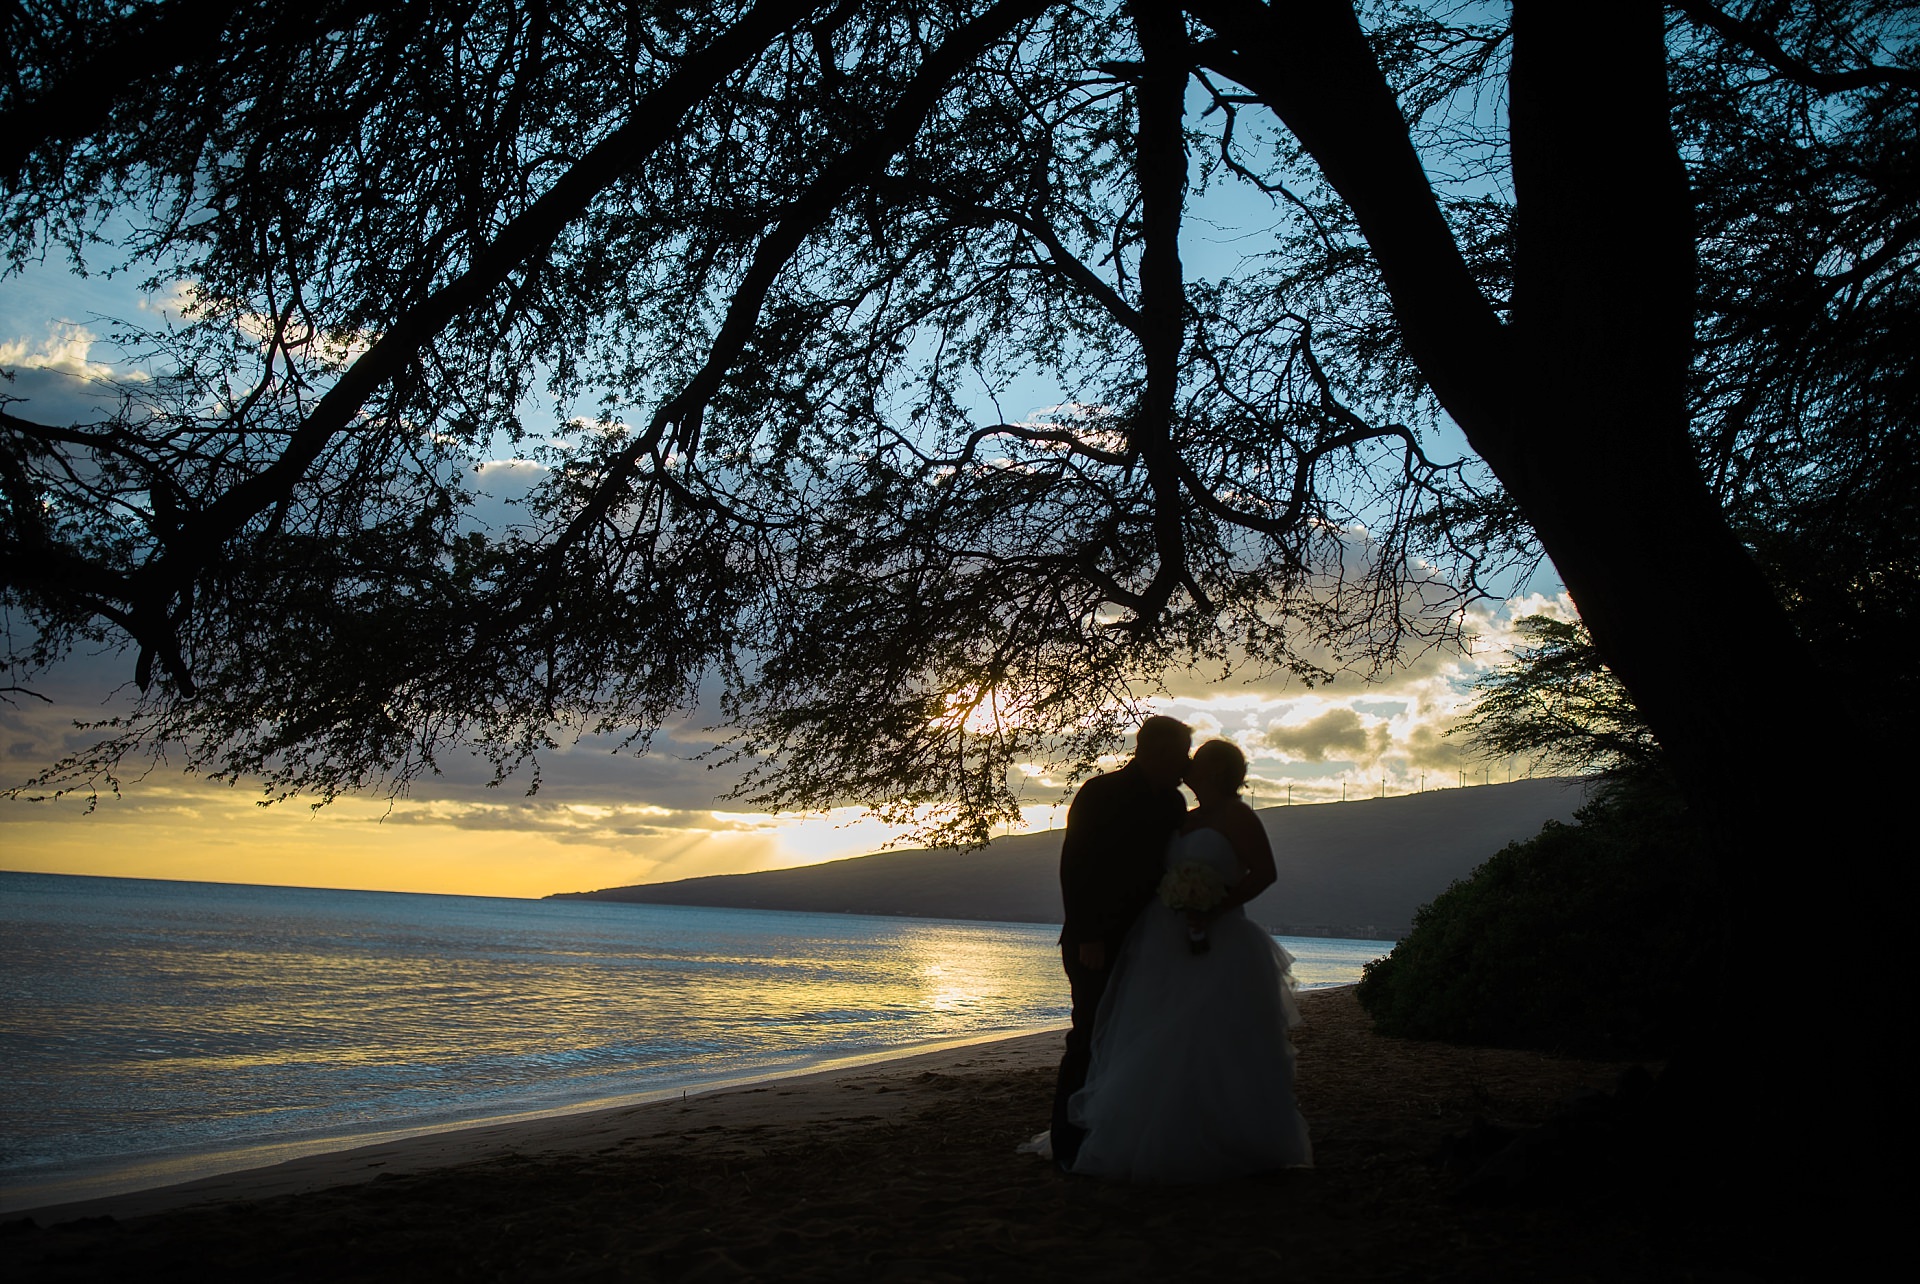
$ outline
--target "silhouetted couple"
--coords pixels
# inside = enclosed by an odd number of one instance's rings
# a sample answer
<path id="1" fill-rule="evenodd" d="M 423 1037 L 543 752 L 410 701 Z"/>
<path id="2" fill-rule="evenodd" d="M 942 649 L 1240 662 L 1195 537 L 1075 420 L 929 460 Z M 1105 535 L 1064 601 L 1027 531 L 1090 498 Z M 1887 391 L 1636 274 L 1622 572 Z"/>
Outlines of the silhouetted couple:
<path id="1" fill-rule="evenodd" d="M 1247 770 L 1244 754 L 1228 740 L 1209 741 L 1188 757 L 1192 731 L 1174 718 L 1152 717 L 1141 726 L 1130 762 L 1083 785 L 1070 808 L 1061 860 L 1064 924 L 1060 941 L 1072 996 L 1072 1024 L 1059 1074 L 1051 1124 L 1052 1154 L 1062 1169 L 1111 1179 L 1150 1182 L 1202 1181 L 1311 1163 L 1310 1142 L 1293 1096 L 1293 1052 L 1287 1031 L 1299 1021 L 1287 953 L 1241 907 L 1275 880 L 1275 863 L 1263 826 L 1239 795 Z M 1189 812 L 1178 787 L 1184 779 L 1199 801 Z"/>

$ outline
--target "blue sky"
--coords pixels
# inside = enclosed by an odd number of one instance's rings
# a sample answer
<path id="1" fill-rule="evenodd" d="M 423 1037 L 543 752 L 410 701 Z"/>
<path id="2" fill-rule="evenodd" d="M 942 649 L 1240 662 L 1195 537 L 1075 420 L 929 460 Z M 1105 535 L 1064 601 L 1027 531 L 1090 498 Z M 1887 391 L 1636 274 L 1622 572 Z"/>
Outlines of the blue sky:
<path id="1" fill-rule="evenodd" d="M 455 761 L 399 799 L 350 797 L 316 814 L 297 802 L 264 809 L 245 787 L 213 786 L 163 762 L 88 813 L 82 800 L 0 802 L 9 869 L 523 895 L 803 863 L 873 850 L 899 835 L 850 811 L 814 817 L 779 817 L 737 810 L 718 799 L 732 781 L 695 759 L 716 737 L 698 713 L 663 730 L 654 752 L 639 759 L 591 736 L 563 746 L 543 761 L 543 790 L 531 799 L 513 785 L 489 790 L 484 765 Z M 1570 612 L 1549 567 L 1467 622 L 1470 652 L 1434 650 L 1371 682 L 1350 675 L 1317 690 L 1279 679 L 1218 682 L 1205 673 L 1167 673 L 1160 709 L 1243 745 L 1252 763 L 1251 798 L 1256 805 L 1334 801 L 1501 777 L 1509 766 L 1480 764 L 1445 735 L 1466 701 L 1470 681 L 1512 646 L 1511 619 L 1536 610 Z M 55 420 L 86 416 L 89 404 L 142 373 L 107 341 L 116 318 L 151 326 L 180 303 L 177 289 L 147 297 L 132 274 L 79 276 L 52 260 L 0 281 L 0 367 L 11 372 L 21 415 Z M 44 686 L 55 702 L 0 706 L 6 784 L 19 783 L 81 741 L 73 725 L 114 710 L 131 674 L 131 656 L 81 657 Z M 1206 197 L 1182 244 L 1190 276 L 1223 276 L 1266 243 L 1267 198 L 1231 190 Z M 484 516 L 507 521 L 506 501 L 538 475 L 537 466 L 503 457 L 480 471 Z M 1027 778 L 1029 829 L 1060 823 L 1064 784 L 1036 767 Z M 1049 403 L 1048 388 L 1013 387 L 1003 411 L 1030 416 Z M 1428 447 L 1439 458 L 1468 452 L 1459 434 L 1445 424 Z"/>
<path id="2" fill-rule="evenodd" d="M 874 850 L 899 835 L 853 811 L 800 817 L 757 814 L 719 800 L 730 781 L 694 759 L 716 738 L 697 716 L 665 728 L 653 753 L 637 758 L 591 736 L 563 746 L 544 760 L 542 792 L 529 798 L 513 785 L 489 790 L 481 763 L 455 761 L 399 799 L 349 798 L 316 813 L 297 801 L 263 809 L 248 788 L 212 785 L 162 762 L 87 813 L 83 800 L 0 802 L 10 868 L 61 872 L 521 895 L 798 864 Z M 1254 804 L 1311 803 L 1459 785 L 1463 778 L 1497 778 L 1510 768 L 1471 761 L 1445 732 L 1459 716 L 1470 680 L 1513 645 L 1508 623 L 1517 614 L 1568 609 L 1551 578 L 1543 585 L 1520 586 L 1512 603 L 1471 620 L 1472 653 L 1434 650 L 1372 683 L 1351 676 L 1312 691 L 1290 681 L 1217 682 L 1204 673 L 1170 673 L 1158 708 L 1241 744 L 1251 759 Z M 71 415 L 137 372 L 122 365 L 97 314 L 156 320 L 165 305 L 142 297 L 126 279 L 76 281 L 42 268 L 0 285 L 0 366 L 15 372 L 14 395 L 32 398 L 21 414 Z M 132 660 L 124 655 L 80 658 L 43 687 L 55 703 L 21 702 L 0 709 L 7 783 L 18 783 L 83 740 L 72 724 L 106 715 L 124 698 Z M 1060 824 L 1064 783 L 1035 768 L 1027 781 L 1027 828 Z M 531 467 L 504 461 L 480 474 L 498 501 L 533 475 Z"/>

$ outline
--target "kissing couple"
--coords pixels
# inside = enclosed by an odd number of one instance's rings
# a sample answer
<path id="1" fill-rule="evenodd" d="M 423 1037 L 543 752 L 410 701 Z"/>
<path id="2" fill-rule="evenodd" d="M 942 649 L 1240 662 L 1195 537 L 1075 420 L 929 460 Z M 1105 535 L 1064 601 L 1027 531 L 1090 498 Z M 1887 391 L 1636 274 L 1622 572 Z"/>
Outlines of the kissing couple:
<path id="1" fill-rule="evenodd" d="M 1172 717 L 1154 716 L 1139 728 L 1134 756 L 1119 770 L 1088 780 L 1071 804 L 1060 859 L 1065 922 L 1060 940 L 1072 1001 L 1071 1025 L 1058 1075 L 1050 1134 L 1053 1159 L 1065 1171 L 1130 1182 L 1198 1182 L 1311 1164 L 1311 1142 L 1293 1095 L 1294 1052 L 1287 1031 L 1299 1022 L 1289 954 L 1241 908 L 1277 878 L 1273 854 L 1261 822 L 1239 795 L 1248 771 L 1244 753 L 1229 740 L 1209 740 L 1189 757 L 1192 729 Z M 1178 787 L 1184 780 L 1198 801 L 1189 811 Z"/>

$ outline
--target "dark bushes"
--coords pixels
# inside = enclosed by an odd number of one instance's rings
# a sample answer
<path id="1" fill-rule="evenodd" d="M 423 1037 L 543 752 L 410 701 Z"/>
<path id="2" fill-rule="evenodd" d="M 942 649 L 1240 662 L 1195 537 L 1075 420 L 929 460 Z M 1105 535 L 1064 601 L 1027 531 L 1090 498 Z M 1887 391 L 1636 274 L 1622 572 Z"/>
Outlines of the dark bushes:
<path id="1" fill-rule="evenodd" d="M 1711 998 L 1723 937 L 1706 847 L 1670 787 L 1644 781 L 1615 783 L 1577 815 L 1577 825 L 1550 823 L 1533 839 L 1510 845 L 1420 910 L 1411 933 L 1389 956 L 1367 966 L 1357 994 L 1383 1034 L 1601 1056 L 1659 1055 L 1668 1051 Z M 1755 985 L 1767 983 L 1765 960 L 1742 969 Z"/>

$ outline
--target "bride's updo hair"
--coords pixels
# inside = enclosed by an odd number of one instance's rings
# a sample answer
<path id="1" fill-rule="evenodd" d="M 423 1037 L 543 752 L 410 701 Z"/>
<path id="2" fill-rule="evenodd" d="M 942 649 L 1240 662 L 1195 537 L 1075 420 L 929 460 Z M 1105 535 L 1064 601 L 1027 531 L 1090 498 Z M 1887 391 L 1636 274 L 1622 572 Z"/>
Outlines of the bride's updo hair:
<path id="1" fill-rule="evenodd" d="M 1236 793 L 1244 785 L 1248 772 L 1247 760 L 1243 752 L 1234 742 L 1224 739 L 1214 739 L 1203 743 L 1192 755 L 1193 770 L 1209 779 L 1216 781 Z"/>

